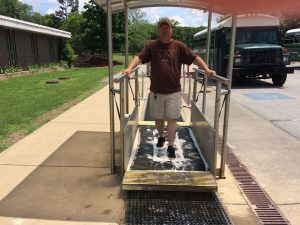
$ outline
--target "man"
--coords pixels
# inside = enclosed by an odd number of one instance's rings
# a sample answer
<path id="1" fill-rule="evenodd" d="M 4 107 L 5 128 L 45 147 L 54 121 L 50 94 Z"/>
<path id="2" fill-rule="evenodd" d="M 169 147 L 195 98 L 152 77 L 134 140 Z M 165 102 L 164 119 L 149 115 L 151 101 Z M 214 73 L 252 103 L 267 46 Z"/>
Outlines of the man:
<path id="1" fill-rule="evenodd" d="M 156 147 L 163 147 L 165 142 L 164 133 L 164 128 L 165 120 L 167 121 L 168 143 L 167 153 L 169 158 L 176 158 L 174 143 L 177 128 L 176 119 L 180 117 L 181 107 L 181 87 L 180 83 L 181 71 L 181 65 L 184 64 L 190 65 L 194 63 L 205 71 L 209 77 L 216 72 L 209 69 L 203 60 L 192 51 L 182 42 L 172 39 L 173 29 L 171 21 L 167 18 L 161 18 L 158 23 L 158 27 L 159 39 L 149 42 L 139 54 L 133 58 L 128 67 L 123 72 L 130 76 L 132 69 L 141 62 L 144 63 L 151 62 L 150 109 L 150 114 L 155 120 L 156 127 L 158 131 L 159 135 Z"/>

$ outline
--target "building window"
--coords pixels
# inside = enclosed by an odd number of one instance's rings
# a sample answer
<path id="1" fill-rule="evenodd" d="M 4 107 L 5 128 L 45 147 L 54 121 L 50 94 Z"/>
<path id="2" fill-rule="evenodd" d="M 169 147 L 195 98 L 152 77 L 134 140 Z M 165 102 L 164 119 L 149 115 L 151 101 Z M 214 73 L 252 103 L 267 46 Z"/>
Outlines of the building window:
<path id="1" fill-rule="evenodd" d="M 32 52 L 32 63 L 35 64 L 39 64 L 38 46 L 37 38 L 37 34 L 33 33 L 32 34 L 31 42 Z"/>
<path id="2" fill-rule="evenodd" d="M 17 59 L 16 43 L 15 38 L 15 34 L 14 30 L 7 29 L 6 31 L 7 45 L 8 52 L 9 58 L 9 65 L 12 66 L 16 66 L 18 64 Z"/>
<path id="3" fill-rule="evenodd" d="M 54 62 L 56 61 L 55 59 L 54 44 L 54 39 L 53 37 L 49 37 L 48 39 L 49 45 L 49 56 L 50 62 Z"/>

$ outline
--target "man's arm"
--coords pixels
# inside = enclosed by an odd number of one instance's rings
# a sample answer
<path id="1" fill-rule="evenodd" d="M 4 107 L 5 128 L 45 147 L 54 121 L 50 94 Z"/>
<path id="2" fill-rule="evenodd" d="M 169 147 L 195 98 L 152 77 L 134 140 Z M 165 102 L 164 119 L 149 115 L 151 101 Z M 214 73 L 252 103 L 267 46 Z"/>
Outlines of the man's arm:
<path id="1" fill-rule="evenodd" d="M 193 63 L 197 65 L 197 66 L 201 68 L 207 73 L 208 77 L 212 77 L 211 76 L 216 74 L 217 73 L 213 70 L 210 70 L 205 62 L 198 56 L 197 56 Z"/>
<path id="2" fill-rule="evenodd" d="M 126 73 L 128 77 L 130 77 L 132 69 L 134 68 L 139 64 L 140 60 L 138 56 L 135 56 L 132 60 L 129 65 L 123 72 L 124 73 Z"/>

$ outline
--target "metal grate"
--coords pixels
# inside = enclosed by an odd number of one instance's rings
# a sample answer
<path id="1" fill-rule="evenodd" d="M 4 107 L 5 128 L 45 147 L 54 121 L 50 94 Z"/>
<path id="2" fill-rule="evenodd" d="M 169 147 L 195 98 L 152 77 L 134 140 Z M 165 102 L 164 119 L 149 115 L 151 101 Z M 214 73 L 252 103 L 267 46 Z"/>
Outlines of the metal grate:
<path id="1" fill-rule="evenodd" d="M 125 225 L 168 225 L 170 224 L 174 225 L 178 224 L 183 225 L 187 224 L 196 225 L 223 225 L 232 224 L 232 223 L 220 201 L 215 193 L 193 193 L 171 192 L 155 192 L 133 191 L 127 193 L 125 220 Z"/>
<path id="2" fill-rule="evenodd" d="M 236 156 L 234 155 L 232 151 L 229 151 L 228 158 L 227 162 L 230 170 L 247 198 L 252 206 L 257 216 L 260 220 L 262 225 L 288 225 L 290 224 L 277 207 L 275 203 L 271 199 L 257 183 L 256 181 L 249 172 L 247 168 L 242 164 L 240 162 Z"/>

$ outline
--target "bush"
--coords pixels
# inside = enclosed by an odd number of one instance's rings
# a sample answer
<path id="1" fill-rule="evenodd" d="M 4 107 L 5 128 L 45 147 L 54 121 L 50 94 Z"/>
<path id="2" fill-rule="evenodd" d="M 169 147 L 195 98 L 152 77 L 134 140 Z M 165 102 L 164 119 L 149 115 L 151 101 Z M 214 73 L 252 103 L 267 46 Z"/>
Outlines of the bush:
<path id="1" fill-rule="evenodd" d="M 63 60 L 59 60 L 61 61 L 59 63 L 60 67 L 68 68 L 68 62 Z"/>
<path id="2" fill-rule="evenodd" d="M 54 68 L 59 67 L 68 68 L 68 62 L 64 61 L 60 61 L 59 63 L 55 63 L 41 64 L 34 64 L 23 67 L 19 66 L 14 67 L 10 66 L 8 66 L 0 67 L 0 74 L 14 73 L 16 72 L 25 71 L 36 72 L 40 70 L 40 69 L 47 68 Z"/>
<path id="3" fill-rule="evenodd" d="M 62 56 L 61 58 L 62 60 L 67 62 L 68 66 L 68 67 L 72 67 L 75 60 L 76 60 L 77 56 L 76 56 L 72 47 L 69 41 L 67 41 L 62 52 Z"/>
<path id="4" fill-rule="evenodd" d="M 0 67 L 0 74 L 13 73 L 18 72 L 24 70 L 22 67 L 15 66 L 17 67 L 7 66 L 8 67 L 3 66 L 5 67 Z"/>

